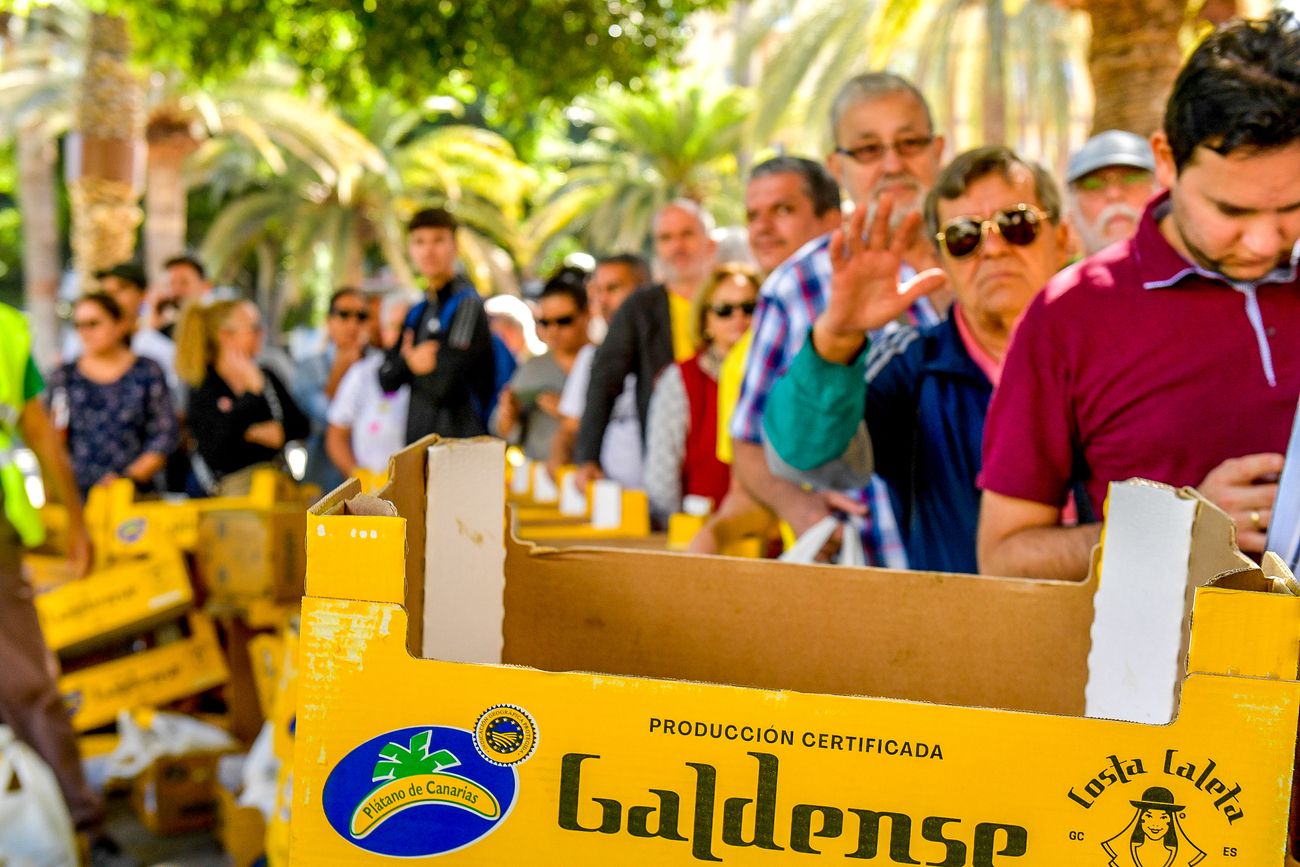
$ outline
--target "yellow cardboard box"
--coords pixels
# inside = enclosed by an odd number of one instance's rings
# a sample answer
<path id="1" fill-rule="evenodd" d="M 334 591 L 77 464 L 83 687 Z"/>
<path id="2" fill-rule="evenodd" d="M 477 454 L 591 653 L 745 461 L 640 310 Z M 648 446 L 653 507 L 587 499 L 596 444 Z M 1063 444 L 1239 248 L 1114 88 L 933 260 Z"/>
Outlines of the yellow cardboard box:
<path id="1" fill-rule="evenodd" d="M 92 490 L 86 505 L 86 519 L 98 555 L 111 559 L 127 556 L 135 556 L 158 547 L 172 547 L 191 552 L 198 543 L 199 516 L 210 511 L 267 509 L 278 503 L 306 504 L 304 491 L 283 473 L 267 469 L 252 472 L 248 491 L 242 495 L 195 499 L 137 500 L 131 480 L 119 479 L 109 485 Z"/>
<path id="2" fill-rule="evenodd" d="M 59 681 L 60 692 L 71 714 L 74 727 L 79 731 L 86 731 L 113 721 L 121 710 L 158 706 L 221 685 L 228 677 L 226 665 L 211 621 L 199 614 L 190 614 L 189 619 L 190 635 L 160 646 L 64 674 Z"/>
<path id="3" fill-rule="evenodd" d="M 197 572 L 215 602 L 245 607 L 259 600 L 296 603 L 302 597 L 305 571 L 305 509 L 300 505 L 283 505 L 264 509 L 206 510 L 198 518 Z"/>
<path id="4" fill-rule="evenodd" d="M 162 622 L 188 609 L 192 601 L 192 590 L 185 564 L 177 550 L 156 550 L 145 558 L 126 560 L 93 572 L 82 580 L 65 583 L 37 596 L 35 602 L 46 642 L 52 650 L 74 652 Z"/>
<path id="5" fill-rule="evenodd" d="M 73 580 L 73 570 L 66 556 L 53 554 L 25 552 L 23 556 L 26 577 L 37 594 L 45 592 Z"/>
<path id="6" fill-rule="evenodd" d="M 236 795 L 223 787 L 217 786 L 217 837 L 222 849 L 230 859 L 230 867 L 252 867 L 266 854 L 266 822 L 260 810 L 255 807 L 239 805 Z"/>
<path id="7" fill-rule="evenodd" d="M 284 657 L 284 637 L 278 634 L 259 634 L 249 640 L 247 645 L 253 683 L 259 706 L 264 716 L 271 715 L 280 678 L 280 671 Z"/>
<path id="8" fill-rule="evenodd" d="M 534 548 L 502 537 L 500 506 L 480 494 L 501 489 L 477 443 L 452 443 L 401 453 L 383 498 L 346 499 L 346 487 L 319 504 L 308 525 L 309 590 L 303 608 L 291 860 L 304 866 L 390 864 L 438 855 L 445 864 L 627 865 L 707 862 L 765 864 L 806 862 L 1061 867 L 1141 863 L 1274 865 L 1283 863 L 1300 694 L 1300 603 L 1234 550 L 1231 521 L 1208 505 L 1166 489 L 1112 500 L 1111 521 L 1150 548 L 1182 534 L 1183 559 L 1167 566 L 1196 590 L 1191 640 L 1176 719 L 1160 726 L 1082 717 L 1097 580 L 1144 580 L 1125 568 L 1126 547 L 1105 547 L 1090 581 L 1071 583 L 814 566 L 645 552 Z"/>
<path id="9" fill-rule="evenodd" d="M 205 751 L 178 755 L 159 756 L 133 780 L 131 803 L 142 825 L 155 835 L 166 836 L 210 829 L 216 824 L 220 786 L 217 780 L 217 765 L 222 753 Z"/>

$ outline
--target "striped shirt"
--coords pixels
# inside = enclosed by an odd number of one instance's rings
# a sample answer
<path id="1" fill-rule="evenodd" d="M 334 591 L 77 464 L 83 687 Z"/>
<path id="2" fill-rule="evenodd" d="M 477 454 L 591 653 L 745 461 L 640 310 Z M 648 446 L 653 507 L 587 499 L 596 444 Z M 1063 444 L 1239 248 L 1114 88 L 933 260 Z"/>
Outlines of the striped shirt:
<path id="1" fill-rule="evenodd" d="M 753 341 L 730 429 L 734 438 L 757 444 L 762 442 L 762 410 L 773 385 L 801 349 L 817 316 L 826 308 L 832 272 L 829 249 L 830 233 L 809 242 L 772 272 L 762 286 L 753 327 Z M 869 565 L 900 569 L 907 568 L 907 557 L 886 483 L 875 475 L 864 488 L 843 492 L 869 508 L 866 518 L 851 518 L 860 533 Z M 928 300 L 923 298 L 908 313 L 914 325 L 931 325 L 942 320 Z M 914 273 L 905 265 L 899 279 L 909 279 Z M 886 333 L 898 327 L 892 324 L 881 331 Z"/>

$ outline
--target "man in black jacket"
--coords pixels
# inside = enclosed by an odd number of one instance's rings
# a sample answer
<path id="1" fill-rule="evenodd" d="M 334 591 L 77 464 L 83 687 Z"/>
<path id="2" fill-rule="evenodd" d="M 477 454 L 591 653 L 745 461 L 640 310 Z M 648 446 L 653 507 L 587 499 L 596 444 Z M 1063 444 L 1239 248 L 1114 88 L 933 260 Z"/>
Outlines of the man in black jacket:
<path id="1" fill-rule="evenodd" d="M 458 251 L 455 235 L 457 223 L 453 215 L 438 207 L 416 213 L 408 227 L 408 253 L 416 269 L 426 281 L 426 298 L 409 312 L 400 340 L 390 351 L 378 374 L 381 386 L 390 393 L 405 385 L 411 386 L 406 438 L 409 443 L 433 432 L 449 438 L 485 435 L 495 387 L 495 365 L 488 322 L 481 299 L 471 282 L 455 272 Z"/>
<path id="2" fill-rule="evenodd" d="M 575 450 L 579 490 L 590 480 L 604 476 L 598 458 L 614 402 L 623 389 L 626 376 L 634 376 L 637 410 L 644 434 L 650 399 L 657 374 L 668 364 L 690 358 L 696 350 L 691 333 L 691 309 L 694 296 L 708 278 L 717 244 L 710 237 L 712 218 L 703 208 L 691 200 L 676 200 L 661 208 L 654 220 L 654 243 L 656 257 L 665 282 L 640 289 L 625 301 L 610 324 L 609 331 L 594 359 L 586 404 Z"/>

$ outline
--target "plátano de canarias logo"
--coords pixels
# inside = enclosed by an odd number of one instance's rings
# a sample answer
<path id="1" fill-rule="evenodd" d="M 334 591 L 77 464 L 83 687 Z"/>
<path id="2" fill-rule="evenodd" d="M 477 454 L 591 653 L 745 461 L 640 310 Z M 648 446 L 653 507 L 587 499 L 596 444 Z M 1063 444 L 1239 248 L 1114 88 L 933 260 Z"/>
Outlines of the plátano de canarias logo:
<path id="1" fill-rule="evenodd" d="M 369 852 L 398 857 L 428 856 L 451 852 L 477 842 L 500 825 L 514 805 L 518 789 L 517 771 L 485 760 L 477 751 L 472 732 L 441 726 L 407 728 L 385 733 L 353 749 L 332 769 L 322 792 L 322 805 L 329 823 L 345 840 Z"/>

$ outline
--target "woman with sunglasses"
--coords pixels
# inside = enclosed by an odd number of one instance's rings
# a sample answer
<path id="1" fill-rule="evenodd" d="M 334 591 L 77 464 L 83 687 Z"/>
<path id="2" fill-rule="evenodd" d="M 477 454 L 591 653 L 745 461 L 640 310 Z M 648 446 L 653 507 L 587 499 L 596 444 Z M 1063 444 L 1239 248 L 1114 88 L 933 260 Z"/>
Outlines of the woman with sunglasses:
<path id="1" fill-rule="evenodd" d="M 262 348 L 263 330 L 259 309 L 247 300 L 225 300 L 208 305 L 192 304 L 184 308 L 177 331 L 177 367 L 180 377 L 193 388 L 188 405 L 188 424 L 196 446 L 189 489 L 192 496 L 212 496 L 231 486 L 233 474 L 262 464 L 282 465 L 285 443 L 307 437 L 311 425 L 281 381 L 255 361 Z"/>
<path id="2" fill-rule="evenodd" d="M 656 382 L 648 413 L 646 444 L 646 488 L 652 512 L 660 522 L 681 509 L 685 496 L 707 497 L 715 507 L 725 496 L 730 483 L 730 468 L 717 459 L 717 379 L 722 360 L 750 327 L 761 282 L 757 271 L 745 264 L 729 263 L 716 267 L 709 281 L 695 298 L 693 322 L 698 353 L 686 361 L 667 366 Z"/>
<path id="3" fill-rule="evenodd" d="M 164 373 L 156 362 L 136 355 L 131 349 L 128 319 L 115 299 L 106 293 L 93 293 L 80 298 L 73 307 L 73 323 L 83 347 L 82 355 L 51 373 L 47 392 L 55 426 L 64 433 L 77 484 L 84 497 L 94 485 L 122 477 L 131 479 L 139 492 L 153 492 L 155 479 L 178 440 L 178 425 Z"/>

